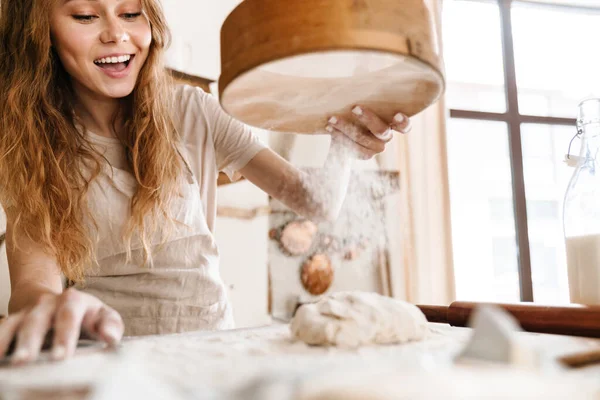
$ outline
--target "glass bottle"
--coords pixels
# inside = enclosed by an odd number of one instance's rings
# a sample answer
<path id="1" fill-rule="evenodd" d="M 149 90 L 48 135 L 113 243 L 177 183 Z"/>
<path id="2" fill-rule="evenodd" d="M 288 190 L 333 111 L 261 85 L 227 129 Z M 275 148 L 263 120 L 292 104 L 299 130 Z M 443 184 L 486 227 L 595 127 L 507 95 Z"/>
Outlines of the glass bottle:
<path id="1" fill-rule="evenodd" d="M 565 194 L 563 214 L 564 231 L 566 246 L 570 299 L 572 303 L 585 304 L 600 304 L 600 153 L 600 99 L 589 99 L 580 103 L 577 121 L 577 129 L 582 141 L 580 154 L 574 171 Z"/>

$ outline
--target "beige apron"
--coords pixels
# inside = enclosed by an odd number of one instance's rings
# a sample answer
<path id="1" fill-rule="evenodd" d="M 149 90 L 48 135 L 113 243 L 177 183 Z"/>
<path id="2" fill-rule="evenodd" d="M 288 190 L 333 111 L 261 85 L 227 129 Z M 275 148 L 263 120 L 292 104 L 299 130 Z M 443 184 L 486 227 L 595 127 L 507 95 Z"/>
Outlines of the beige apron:
<path id="1" fill-rule="evenodd" d="M 173 333 L 196 330 L 217 330 L 233 328 L 233 319 L 225 288 L 219 273 L 219 254 L 212 234 L 208 227 L 203 210 L 198 183 L 186 161 L 187 179 L 182 185 L 182 196 L 175 201 L 172 207 L 172 215 L 185 225 L 175 225 L 167 243 L 160 248 L 154 247 L 152 266 L 139 266 L 142 255 L 140 239 L 134 237 L 132 241 L 132 260 L 126 263 L 126 248 L 121 238 L 122 227 L 130 215 L 130 203 L 136 187 L 135 178 L 128 172 L 105 164 L 101 173 L 90 186 L 89 203 L 98 225 L 97 266 L 91 270 L 83 285 L 75 285 L 79 289 L 97 297 L 120 313 L 125 323 L 125 335 L 130 336 Z M 163 233 L 157 233 L 152 240 L 153 245 L 161 243 Z"/>

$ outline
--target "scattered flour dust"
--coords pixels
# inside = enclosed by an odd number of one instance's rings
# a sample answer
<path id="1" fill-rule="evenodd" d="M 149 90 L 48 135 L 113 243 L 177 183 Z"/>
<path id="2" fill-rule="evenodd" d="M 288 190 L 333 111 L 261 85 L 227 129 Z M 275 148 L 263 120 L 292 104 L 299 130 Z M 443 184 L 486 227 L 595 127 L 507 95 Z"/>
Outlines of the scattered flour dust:
<path id="1" fill-rule="evenodd" d="M 283 388 L 296 393 L 295 400 L 342 400 L 455 399 L 503 399 L 510 398 L 529 399 L 550 398 L 599 399 L 599 388 L 595 370 L 590 370 L 589 379 L 568 374 L 543 375 L 536 372 L 499 366 L 481 367 L 458 366 L 452 361 L 469 337 L 467 330 L 434 325 L 425 339 L 397 345 L 376 345 L 347 349 L 331 346 L 310 346 L 293 338 L 288 324 L 276 324 L 264 328 L 219 332 L 200 332 L 127 339 L 118 353 L 97 353 L 78 356 L 63 363 L 52 363 L 16 368 L 0 369 L 0 387 L 55 387 L 59 385 L 102 384 L 108 381 L 118 380 L 117 389 L 126 389 L 135 399 L 140 392 L 139 380 L 128 382 L 131 376 L 146 377 L 146 385 L 153 388 L 159 383 L 180 395 L 144 398 L 197 399 L 250 399 L 281 400 L 287 398 L 279 395 L 257 397 L 245 391 L 261 382 L 268 384 L 259 393 Z M 534 338 L 554 348 L 556 343 Z M 239 397 L 227 397 L 234 392 L 245 394 Z M 111 396 L 100 399 L 120 398 Z M 386 309 L 389 305 L 379 306 Z"/>
<path id="2" fill-rule="evenodd" d="M 310 345 L 331 345 L 346 348 L 355 348 L 363 345 L 380 344 L 394 344 L 420 340 L 426 337 L 429 331 L 426 317 L 417 307 L 409 303 L 397 300 L 374 293 L 364 292 L 338 292 L 325 297 L 316 303 L 304 305 L 300 307 L 291 323 L 291 331 L 293 336 Z"/>

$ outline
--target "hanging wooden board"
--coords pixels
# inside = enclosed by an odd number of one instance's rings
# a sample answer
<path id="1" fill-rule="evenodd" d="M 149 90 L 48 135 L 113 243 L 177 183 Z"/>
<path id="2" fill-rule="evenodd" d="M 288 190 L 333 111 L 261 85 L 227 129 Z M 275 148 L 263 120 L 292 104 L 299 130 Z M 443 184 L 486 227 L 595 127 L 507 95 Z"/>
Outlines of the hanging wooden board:
<path id="1" fill-rule="evenodd" d="M 185 84 L 201 88 L 204 92 L 210 93 L 210 84 L 214 82 L 213 80 L 203 77 L 189 74 L 170 68 L 166 68 L 167 72 L 171 77 L 175 83 L 180 84 Z"/>
<path id="2" fill-rule="evenodd" d="M 444 89 L 443 69 L 432 16 L 424 0 L 310 0 L 292 1 L 270 0 L 244 0 L 227 18 L 221 29 L 221 63 L 222 71 L 219 82 L 220 101 L 224 109 L 234 117 L 252 126 L 283 132 L 302 133 L 323 133 L 329 115 L 350 116 L 352 105 L 361 104 L 371 108 L 380 115 L 390 121 L 398 111 L 411 116 L 421 111 L 437 100 Z"/>

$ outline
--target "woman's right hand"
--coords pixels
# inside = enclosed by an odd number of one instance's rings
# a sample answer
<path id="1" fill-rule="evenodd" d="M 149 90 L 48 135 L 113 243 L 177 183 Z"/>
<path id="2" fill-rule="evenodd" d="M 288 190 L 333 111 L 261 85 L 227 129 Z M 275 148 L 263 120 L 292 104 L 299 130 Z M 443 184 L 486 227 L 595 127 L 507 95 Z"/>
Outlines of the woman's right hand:
<path id="1" fill-rule="evenodd" d="M 34 306 L 11 315 L 0 323 L 0 358 L 5 355 L 12 340 L 16 337 L 16 345 L 12 358 L 13 364 L 22 364 L 34 361 L 38 358 L 46 335 L 51 328 L 54 332 L 51 355 L 54 360 L 60 360 L 73 356 L 81 332 L 92 338 L 103 341 L 111 345 L 118 343 L 122 337 L 124 329 L 123 321 L 118 313 L 95 297 L 72 288 L 69 288 L 59 295 L 48 294 L 42 295 Z"/>

